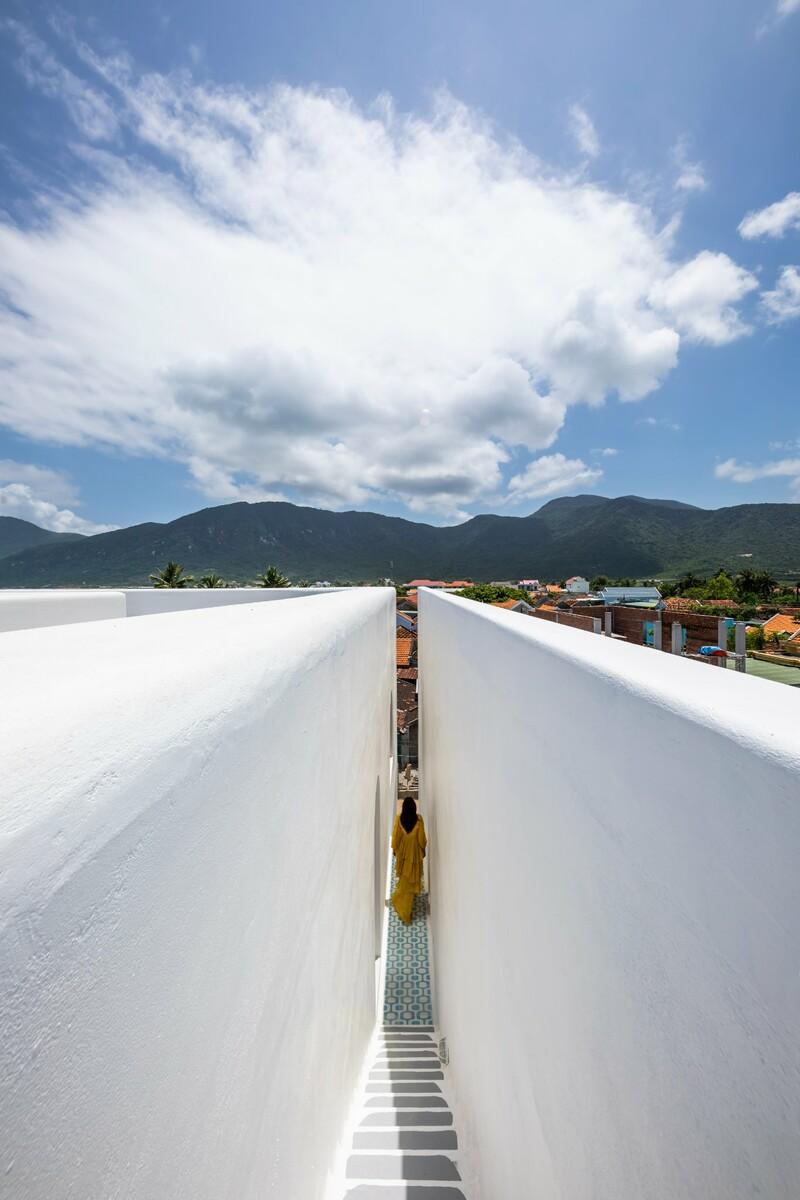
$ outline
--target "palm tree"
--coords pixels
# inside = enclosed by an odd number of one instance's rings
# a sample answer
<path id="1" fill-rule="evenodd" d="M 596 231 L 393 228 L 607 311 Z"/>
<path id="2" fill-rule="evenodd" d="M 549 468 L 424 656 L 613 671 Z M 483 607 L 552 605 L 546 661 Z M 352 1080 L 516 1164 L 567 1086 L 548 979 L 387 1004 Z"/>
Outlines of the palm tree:
<path id="1" fill-rule="evenodd" d="M 290 586 L 290 580 L 282 574 L 278 568 L 270 564 L 265 572 L 256 576 L 257 585 L 266 588 L 285 588 Z"/>
<path id="2" fill-rule="evenodd" d="M 198 586 L 202 588 L 223 588 L 227 586 L 225 581 L 220 575 L 215 572 L 210 572 L 203 575 L 199 581 Z"/>
<path id="3" fill-rule="evenodd" d="M 182 565 L 170 560 L 165 567 L 156 573 L 149 576 L 155 588 L 183 588 L 194 584 L 193 576 L 184 576 Z"/>

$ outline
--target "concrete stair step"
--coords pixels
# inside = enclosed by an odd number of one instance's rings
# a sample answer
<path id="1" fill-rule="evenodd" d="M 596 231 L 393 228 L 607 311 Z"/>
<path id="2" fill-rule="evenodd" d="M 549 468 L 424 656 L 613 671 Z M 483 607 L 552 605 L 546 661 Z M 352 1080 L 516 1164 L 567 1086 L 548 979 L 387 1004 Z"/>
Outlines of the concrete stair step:
<path id="1" fill-rule="evenodd" d="M 429 1154 L 375 1154 L 354 1154 L 348 1159 L 346 1173 L 347 1179 L 384 1179 L 394 1181 L 424 1181 L 461 1180 L 454 1161 L 445 1155 Z"/>
<path id="2" fill-rule="evenodd" d="M 431 1025 L 390 1025 L 384 1024 L 382 1028 L 384 1033 L 423 1033 L 434 1034 L 435 1028 Z"/>
<path id="3" fill-rule="evenodd" d="M 382 1149 L 411 1150 L 457 1150 L 457 1133 L 451 1128 L 431 1131 L 405 1130 L 356 1131 L 353 1138 L 353 1150 Z"/>
<path id="4" fill-rule="evenodd" d="M 388 1109 L 397 1108 L 448 1108 L 447 1102 L 443 1096 L 429 1095 L 414 1095 L 405 1096 L 389 1096 L 385 1095 L 368 1097 L 365 1106 L 371 1108 L 378 1107 Z"/>
<path id="5" fill-rule="evenodd" d="M 439 1055 L 437 1050 L 434 1050 L 433 1046 L 385 1046 L 385 1048 L 375 1051 L 380 1058 L 434 1058 L 439 1062 Z"/>
<path id="6" fill-rule="evenodd" d="M 453 1126 L 453 1114 L 448 1110 L 437 1111 L 425 1110 L 393 1110 L 391 1111 L 381 1111 L 367 1114 L 360 1122 L 361 1127 L 369 1126 L 388 1127 L 398 1126 L 409 1127 L 432 1126 Z"/>
<path id="7" fill-rule="evenodd" d="M 467 1200 L 460 1188 L 447 1186 L 403 1185 L 362 1184 L 347 1190 L 345 1200 Z"/>
<path id="8" fill-rule="evenodd" d="M 369 1077 L 370 1084 L 379 1084 L 380 1080 L 411 1080 L 418 1079 L 423 1081 L 427 1080 L 442 1079 L 446 1077 L 438 1070 L 370 1070 Z"/>
<path id="9" fill-rule="evenodd" d="M 425 1080 L 417 1081 L 395 1082 L 389 1081 L 368 1083 L 365 1090 L 369 1093 L 375 1093 L 380 1092 L 385 1094 L 392 1093 L 441 1093 L 441 1088 L 438 1083 Z"/>

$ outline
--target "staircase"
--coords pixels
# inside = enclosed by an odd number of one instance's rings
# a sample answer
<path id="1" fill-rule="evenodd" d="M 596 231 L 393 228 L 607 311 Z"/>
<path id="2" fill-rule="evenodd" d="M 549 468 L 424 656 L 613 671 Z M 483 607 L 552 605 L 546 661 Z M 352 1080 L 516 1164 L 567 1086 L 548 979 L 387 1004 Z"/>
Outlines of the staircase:
<path id="1" fill-rule="evenodd" d="M 378 1036 L 378 1044 L 352 1141 L 352 1152 L 346 1164 L 346 1200 L 465 1200 L 456 1163 L 458 1143 L 452 1115 L 443 1090 L 444 1075 L 432 1026 L 385 1025 Z"/>

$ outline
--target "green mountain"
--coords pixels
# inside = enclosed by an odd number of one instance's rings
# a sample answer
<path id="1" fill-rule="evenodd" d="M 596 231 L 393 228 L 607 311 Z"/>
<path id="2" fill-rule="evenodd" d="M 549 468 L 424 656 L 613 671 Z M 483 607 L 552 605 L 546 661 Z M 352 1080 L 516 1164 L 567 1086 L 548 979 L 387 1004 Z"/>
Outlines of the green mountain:
<path id="1" fill-rule="evenodd" d="M 57 533 L 43 529 L 33 523 L 14 517 L 0 516 L 0 559 L 40 545 L 50 545 L 83 540 L 83 535 L 75 533 Z"/>
<path id="2" fill-rule="evenodd" d="M 578 496 L 555 499 L 527 518 L 481 514 L 458 526 L 440 527 L 367 512 L 333 512 L 283 503 L 238 503 L 205 509 L 165 524 L 149 523 L 91 537 L 73 538 L 41 532 L 44 542 L 0 557 L 0 587 L 84 586 L 148 584 L 149 574 L 173 558 L 194 576 L 213 569 L 244 584 L 271 562 L 293 578 L 363 581 L 389 576 L 399 581 L 416 577 L 494 579 L 536 576 L 550 580 L 574 574 L 643 577 L 675 574 L 687 569 L 709 574 L 722 565 L 735 572 L 745 567 L 766 568 L 785 578 L 800 578 L 800 504 L 757 504 L 709 511 L 674 501 L 626 497 Z"/>

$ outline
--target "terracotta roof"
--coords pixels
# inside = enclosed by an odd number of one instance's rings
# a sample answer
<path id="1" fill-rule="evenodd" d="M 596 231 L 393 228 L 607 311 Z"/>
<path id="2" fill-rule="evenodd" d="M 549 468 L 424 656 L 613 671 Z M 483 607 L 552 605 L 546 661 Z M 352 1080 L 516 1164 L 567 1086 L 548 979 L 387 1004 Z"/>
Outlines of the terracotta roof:
<path id="1" fill-rule="evenodd" d="M 404 667 L 402 668 L 398 668 L 397 673 L 397 678 L 407 680 L 416 680 L 418 677 L 418 668 L 414 667 Z"/>
<path id="2" fill-rule="evenodd" d="M 664 606 L 667 611 L 684 612 L 692 612 L 699 606 L 699 602 L 691 598 L 679 597 L 670 597 L 665 599 Z"/>
<path id="3" fill-rule="evenodd" d="M 448 586 L 444 581 L 440 580 L 417 579 L 410 582 L 406 585 L 410 588 L 423 587 L 443 587 Z"/>
<path id="4" fill-rule="evenodd" d="M 396 638 L 406 640 L 415 640 L 417 635 L 415 630 L 410 630 L 403 627 L 398 627 L 396 630 Z"/>
<path id="5" fill-rule="evenodd" d="M 509 610 L 513 610 L 520 601 L 512 598 L 506 599 L 508 600 L 492 602 L 490 606 L 497 607 Z"/>
<path id="6" fill-rule="evenodd" d="M 409 726 L 418 720 L 418 705 L 406 710 L 398 710 L 397 717 L 397 729 L 404 732 Z"/>
<path id="7" fill-rule="evenodd" d="M 766 620 L 762 627 L 765 635 L 770 635 L 774 633 L 784 633 L 792 635 L 800 631 L 800 622 L 790 615 L 779 613 Z"/>
<path id="8" fill-rule="evenodd" d="M 451 582 L 446 586 L 453 588 L 465 588 L 473 586 L 471 581 L 461 580 L 455 580 Z"/>
<path id="9" fill-rule="evenodd" d="M 407 667 L 411 665 L 416 648 L 416 643 L 404 639 L 396 639 L 396 657 L 398 667 Z"/>

